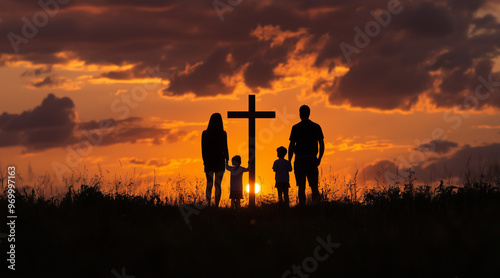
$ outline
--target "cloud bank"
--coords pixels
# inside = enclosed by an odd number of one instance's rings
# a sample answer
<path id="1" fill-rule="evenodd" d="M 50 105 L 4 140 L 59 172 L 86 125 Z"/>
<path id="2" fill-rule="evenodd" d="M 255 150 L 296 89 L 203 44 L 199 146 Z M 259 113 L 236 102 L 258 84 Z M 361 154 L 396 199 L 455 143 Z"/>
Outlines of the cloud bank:
<path id="1" fill-rule="evenodd" d="M 186 131 L 175 128 L 163 128 L 157 124 L 151 124 L 139 117 L 130 117 L 122 120 L 106 119 L 85 122 L 79 121 L 73 101 L 67 97 L 60 98 L 50 93 L 40 105 L 19 114 L 10 114 L 5 112 L 0 115 L 0 148 L 5 147 L 20 146 L 25 147 L 25 152 L 35 152 L 53 148 L 64 147 L 84 141 L 89 141 L 94 144 L 91 138 L 102 138 L 97 145 L 103 146 L 126 143 L 149 143 L 153 144 L 174 143 L 185 138 L 189 135 Z"/>
<path id="2" fill-rule="evenodd" d="M 393 0 L 320 1 L 290 0 L 266 1 L 246 0 L 229 11 L 225 11 L 222 23 L 211 1 L 192 0 L 146 1 L 81 1 L 75 0 L 59 6 L 57 13 L 49 18 L 47 24 L 37 28 L 36 35 L 25 43 L 19 43 L 19 53 L 14 53 L 11 42 L 5 37 L 0 47 L 1 65 L 8 65 L 9 61 L 28 61 L 48 67 L 75 59 L 97 65 L 133 65 L 129 69 L 104 73 L 101 77 L 112 79 L 144 78 L 144 67 L 159 65 L 161 69 L 175 71 L 168 78 L 169 86 L 162 89 L 162 94 L 171 97 L 190 95 L 197 97 L 210 97 L 230 94 L 242 86 L 257 93 L 263 89 L 281 88 L 280 84 L 301 75 L 309 76 L 305 90 L 309 93 L 323 93 L 330 104 L 384 110 L 411 110 L 420 102 L 440 108 L 448 108 L 461 103 L 481 86 L 480 95 L 490 94 L 477 104 L 477 108 L 500 107 L 500 74 L 494 71 L 495 62 L 499 57 L 500 40 L 499 15 L 493 13 L 496 1 L 480 0 L 397 1 Z M 0 33 L 23 35 L 23 16 L 32 21 L 34 14 L 44 9 L 30 1 L 7 0 L 1 13 Z M 347 57 L 340 46 L 343 42 L 359 49 Z M 324 75 L 311 73 L 334 72 L 339 69 L 346 69 L 343 75 Z M 389 7 L 397 8 L 400 13 L 388 13 Z M 43 79 L 39 86 L 50 84 L 50 79 Z M 366 46 L 358 44 L 364 38 Z"/>

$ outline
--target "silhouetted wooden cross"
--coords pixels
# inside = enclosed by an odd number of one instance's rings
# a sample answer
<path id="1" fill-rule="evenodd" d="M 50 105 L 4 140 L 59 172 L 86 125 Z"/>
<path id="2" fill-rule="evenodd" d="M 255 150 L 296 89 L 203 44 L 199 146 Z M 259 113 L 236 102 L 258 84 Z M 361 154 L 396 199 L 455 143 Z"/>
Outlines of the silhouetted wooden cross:
<path id="1" fill-rule="evenodd" d="M 249 196 L 249 207 L 255 207 L 255 127 L 257 118 L 275 118 L 276 116 L 275 111 L 255 111 L 255 95 L 249 95 L 249 104 L 248 111 L 228 111 L 228 118 L 248 118 L 249 122 L 249 185 L 250 189 Z"/>

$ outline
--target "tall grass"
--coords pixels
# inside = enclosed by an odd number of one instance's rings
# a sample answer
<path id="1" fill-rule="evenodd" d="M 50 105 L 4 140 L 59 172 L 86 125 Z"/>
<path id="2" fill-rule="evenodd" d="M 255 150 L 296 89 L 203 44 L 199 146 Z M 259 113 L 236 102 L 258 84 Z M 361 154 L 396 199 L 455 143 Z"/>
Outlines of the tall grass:
<path id="1" fill-rule="evenodd" d="M 118 177 L 101 169 L 97 175 L 89 175 L 86 171 L 67 178 L 65 190 L 57 191 L 49 178 L 36 178 L 30 186 L 21 187 L 16 194 L 16 208 L 20 225 L 16 226 L 18 265 L 22 277 L 112 277 L 110 270 L 125 267 L 128 275 L 139 277 L 281 277 L 285 270 L 311 256 L 318 245 L 316 238 L 331 235 L 332 241 L 343 244 L 329 259 L 321 263 L 311 277 L 364 277 L 368 276 L 399 277 L 491 277 L 498 274 L 500 217 L 500 194 L 498 177 L 486 178 L 480 174 L 468 174 L 461 179 L 462 184 L 451 184 L 444 179 L 434 184 L 417 184 L 413 171 L 389 184 L 380 182 L 374 186 L 358 185 L 357 174 L 346 180 L 331 170 L 325 176 L 322 172 L 320 188 L 323 201 L 315 205 L 285 209 L 275 204 L 275 196 L 268 193 L 258 196 L 259 206 L 254 210 L 206 209 L 191 217 L 189 227 L 179 210 L 178 204 L 195 204 L 204 201 L 205 179 L 178 176 L 164 179 L 153 177 L 143 177 L 141 172 Z M 0 197 L 0 206 L 5 208 L 8 201 L 4 190 Z M 0 177 L 1 185 L 6 188 L 5 177 Z"/>
<path id="2" fill-rule="evenodd" d="M 90 175 L 86 167 L 79 173 L 75 173 L 68 177 L 64 178 L 64 188 L 56 187 L 50 175 L 40 176 L 30 183 L 24 182 L 20 174 L 18 178 L 23 186 L 18 187 L 18 195 L 22 198 L 33 202 L 46 200 L 55 204 L 66 202 L 71 198 L 84 196 L 85 199 L 91 197 L 112 199 L 138 198 L 149 204 L 162 205 L 198 204 L 205 202 L 205 178 L 197 177 L 188 178 L 180 175 L 173 177 L 144 177 L 142 173 L 133 172 L 120 175 L 112 174 L 98 166 L 98 174 Z M 403 177 L 397 175 L 391 183 L 385 183 L 381 176 L 373 178 L 377 183 L 369 185 L 363 184 L 359 185 L 357 179 L 358 169 L 350 179 L 342 178 L 330 168 L 327 175 L 320 171 L 319 187 L 322 201 L 350 204 L 369 205 L 400 201 L 411 202 L 426 202 L 441 201 L 466 194 L 473 196 L 484 194 L 498 194 L 500 187 L 500 167 L 496 164 L 489 164 L 479 170 L 468 169 L 462 172 L 461 184 L 453 184 L 450 179 L 443 179 L 435 183 L 416 184 L 415 171 L 408 169 L 408 174 Z M 276 203 L 278 198 L 273 186 L 271 192 L 257 194 L 257 205 L 266 205 Z M 226 178 L 222 183 L 223 197 L 221 201 L 221 207 L 230 207 L 227 195 L 229 191 L 229 183 Z M 2 172 L 0 176 L 0 184 L 3 189 L 0 197 L 4 199 L 7 186 L 6 175 Z M 297 194 L 295 185 L 290 187 L 290 200 L 292 205 L 297 204 Z M 262 189 L 266 186 L 265 180 L 258 176 Z M 245 199 L 243 205 L 247 204 L 249 195 L 245 193 Z"/>

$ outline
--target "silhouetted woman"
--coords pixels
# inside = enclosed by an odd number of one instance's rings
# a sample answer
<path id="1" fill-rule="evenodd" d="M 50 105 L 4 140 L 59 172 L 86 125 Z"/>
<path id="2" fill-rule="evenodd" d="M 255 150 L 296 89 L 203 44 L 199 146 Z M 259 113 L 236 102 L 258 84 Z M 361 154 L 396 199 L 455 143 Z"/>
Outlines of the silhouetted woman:
<path id="1" fill-rule="evenodd" d="M 227 142 L 227 133 L 224 131 L 222 118 L 219 113 L 213 113 L 210 118 L 207 129 L 202 134 L 202 154 L 207 181 L 206 194 L 206 198 L 209 206 L 211 203 L 211 196 L 212 188 L 215 184 L 215 207 L 219 206 L 221 195 L 221 184 L 225 168 L 225 163 L 229 158 Z"/>

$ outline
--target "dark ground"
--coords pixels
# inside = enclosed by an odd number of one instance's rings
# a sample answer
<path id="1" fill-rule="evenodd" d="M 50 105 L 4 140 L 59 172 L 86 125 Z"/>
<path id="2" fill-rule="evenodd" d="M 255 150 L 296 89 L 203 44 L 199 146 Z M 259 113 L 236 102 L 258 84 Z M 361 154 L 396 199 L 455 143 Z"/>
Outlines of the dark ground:
<path id="1" fill-rule="evenodd" d="M 476 185 L 457 192 L 450 189 L 436 194 L 383 191 L 366 196 L 364 204 L 354 204 L 348 201 L 325 202 L 313 206 L 285 209 L 273 204 L 264 205 L 253 210 L 243 209 L 236 213 L 229 209 L 206 208 L 189 217 L 190 225 L 186 224 L 178 206 L 166 205 L 155 197 L 135 197 L 124 195 L 106 195 L 92 187 L 84 187 L 60 200 L 40 199 L 30 194 L 18 194 L 16 198 L 17 215 L 16 230 L 16 271 L 7 271 L 7 261 L 2 260 L 2 277 L 181 277 L 500 277 L 500 194 L 498 189 L 483 185 Z M 342 244 L 330 255 L 318 241 L 318 237 L 322 240 Z M 285 273 L 294 265 L 300 266 L 303 274 Z M 2 258 L 6 258 L 7 240 L 1 239 Z M 6 194 L 0 198 L 0 207 L 7 208 Z M 322 261 L 313 259 L 317 248 Z M 4 208 L 1 218 L 6 220 Z M 5 225 L 0 232 L 6 233 Z"/>

